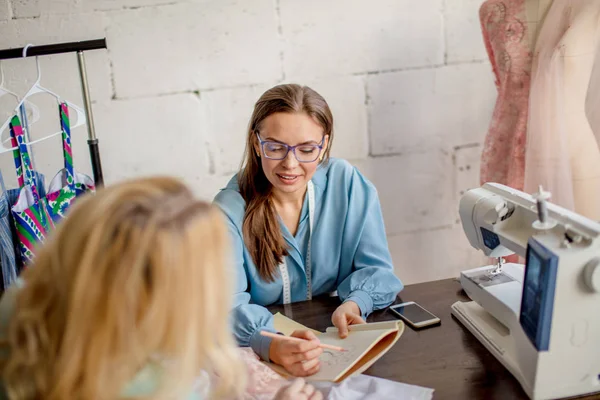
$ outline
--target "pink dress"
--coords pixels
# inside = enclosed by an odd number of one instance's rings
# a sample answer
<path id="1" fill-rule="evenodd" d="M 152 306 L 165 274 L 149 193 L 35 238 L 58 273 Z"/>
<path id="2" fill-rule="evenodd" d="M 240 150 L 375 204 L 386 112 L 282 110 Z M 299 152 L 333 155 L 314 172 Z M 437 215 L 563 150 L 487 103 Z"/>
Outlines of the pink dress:
<path id="1" fill-rule="evenodd" d="M 525 7 L 524 0 L 486 0 L 480 8 L 480 18 L 485 45 L 494 73 L 498 96 L 489 130 L 485 138 L 481 161 L 480 179 L 482 184 L 486 182 L 500 183 L 519 190 L 524 190 L 525 152 L 532 57 L 528 42 Z"/>
<path id="2" fill-rule="evenodd" d="M 247 367 L 248 375 L 248 382 L 244 396 L 244 400 L 268 400 L 273 399 L 279 390 L 283 387 L 289 385 L 289 382 L 263 363 L 251 348 L 240 348 L 240 354 Z"/>
<path id="3" fill-rule="evenodd" d="M 243 394 L 241 398 L 235 400 L 270 400 L 274 399 L 279 390 L 291 383 L 275 372 L 269 367 L 261 361 L 251 348 L 247 347 L 238 348 L 238 354 L 241 361 L 246 365 L 246 373 L 247 383 Z M 208 399 L 211 388 L 218 385 L 219 378 L 215 375 L 204 372 L 195 383 L 194 393 L 195 397 L 189 397 L 191 398 Z"/>

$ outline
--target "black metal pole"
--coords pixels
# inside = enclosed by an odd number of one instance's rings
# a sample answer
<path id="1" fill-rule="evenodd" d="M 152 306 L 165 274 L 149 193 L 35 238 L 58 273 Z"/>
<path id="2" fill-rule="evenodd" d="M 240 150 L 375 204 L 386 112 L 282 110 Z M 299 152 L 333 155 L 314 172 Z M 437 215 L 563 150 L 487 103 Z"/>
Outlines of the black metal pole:
<path id="1" fill-rule="evenodd" d="M 33 46 L 28 47 L 26 56 L 28 57 L 39 56 L 72 52 L 86 51 L 100 49 L 106 49 L 106 38 L 84 41 L 60 43 L 56 44 Z M 23 47 L 19 48 L 0 50 L 0 60 L 8 59 L 21 58 L 23 57 Z"/>
<path id="2" fill-rule="evenodd" d="M 78 51 L 77 53 L 83 97 L 87 116 L 88 138 L 88 142 L 90 154 L 94 177 L 95 185 L 99 187 L 103 186 L 103 175 L 97 137 L 96 137 L 90 96 L 84 55 L 83 51 Z"/>
<path id="3" fill-rule="evenodd" d="M 90 154 L 93 172 L 94 176 L 94 180 L 96 188 L 98 188 L 104 185 L 102 168 L 100 158 L 100 154 L 98 144 L 98 139 L 88 139 L 88 143 Z"/>

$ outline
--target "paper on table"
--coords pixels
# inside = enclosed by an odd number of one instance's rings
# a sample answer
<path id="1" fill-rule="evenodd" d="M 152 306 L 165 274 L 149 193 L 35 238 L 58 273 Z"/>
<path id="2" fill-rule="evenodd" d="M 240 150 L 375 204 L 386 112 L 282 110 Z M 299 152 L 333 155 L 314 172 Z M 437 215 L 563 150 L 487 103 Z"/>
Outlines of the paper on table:
<path id="1" fill-rule="evenodd" d="M 329 400 L 386 400 L 390 399 L 399 400 L 432 400 L 434 389 L 426 388 L 383 379 L 365 375 L 355 375 L 345 380 L 340 384 L 335 384 L 324 382 L 313 382 L 312 384 Z"/>

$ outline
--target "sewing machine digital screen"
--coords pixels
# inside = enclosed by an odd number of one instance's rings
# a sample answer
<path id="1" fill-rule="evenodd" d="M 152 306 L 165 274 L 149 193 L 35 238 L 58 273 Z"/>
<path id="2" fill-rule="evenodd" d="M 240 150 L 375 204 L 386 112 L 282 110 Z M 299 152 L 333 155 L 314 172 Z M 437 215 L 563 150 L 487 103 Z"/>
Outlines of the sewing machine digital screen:
<path id="1" fill-rule="evenodd" d="M 526 259 L 526 264 L 520 313 L 520 322 L 525 332 L 538 351 L 548 350 L 550 336 L 558 260 L 557 256 L 534 239 L 530 238 L 528 244 Z"/>

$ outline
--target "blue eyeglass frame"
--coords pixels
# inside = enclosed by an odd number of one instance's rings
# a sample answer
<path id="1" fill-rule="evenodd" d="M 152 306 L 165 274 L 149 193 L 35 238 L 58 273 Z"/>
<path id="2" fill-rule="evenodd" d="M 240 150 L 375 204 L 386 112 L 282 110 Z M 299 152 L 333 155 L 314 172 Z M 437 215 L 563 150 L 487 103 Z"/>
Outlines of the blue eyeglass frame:
<path id="1" fill-rule="evenodd" d="M 258 130 L 255 132 L 260 144 L 261 150 L 265 158 L 273 160 L 283 160 L 288 156 L 290 149 L 298 162 L 303 163 L 311 163 L 316 161 L 319 157 L 323 149 L 324 140 L 327 135 L 323 135 L 321 142 L 318 144 L 301 144 L 293 146 L 288 145 L 284 143 L 272 141 L 264 141 L 260 138 Z M 316 146 L 319 150 L 314 160 L 310 161 L 303 161 L 299 160 L 296 154 L 295 149 L 302 146 Z M 283 146 L 287 148 L 285 155 L 281 158 L 275 158 L 267 156 L 266 152 L 263 145 L 271 143 Z"/>

